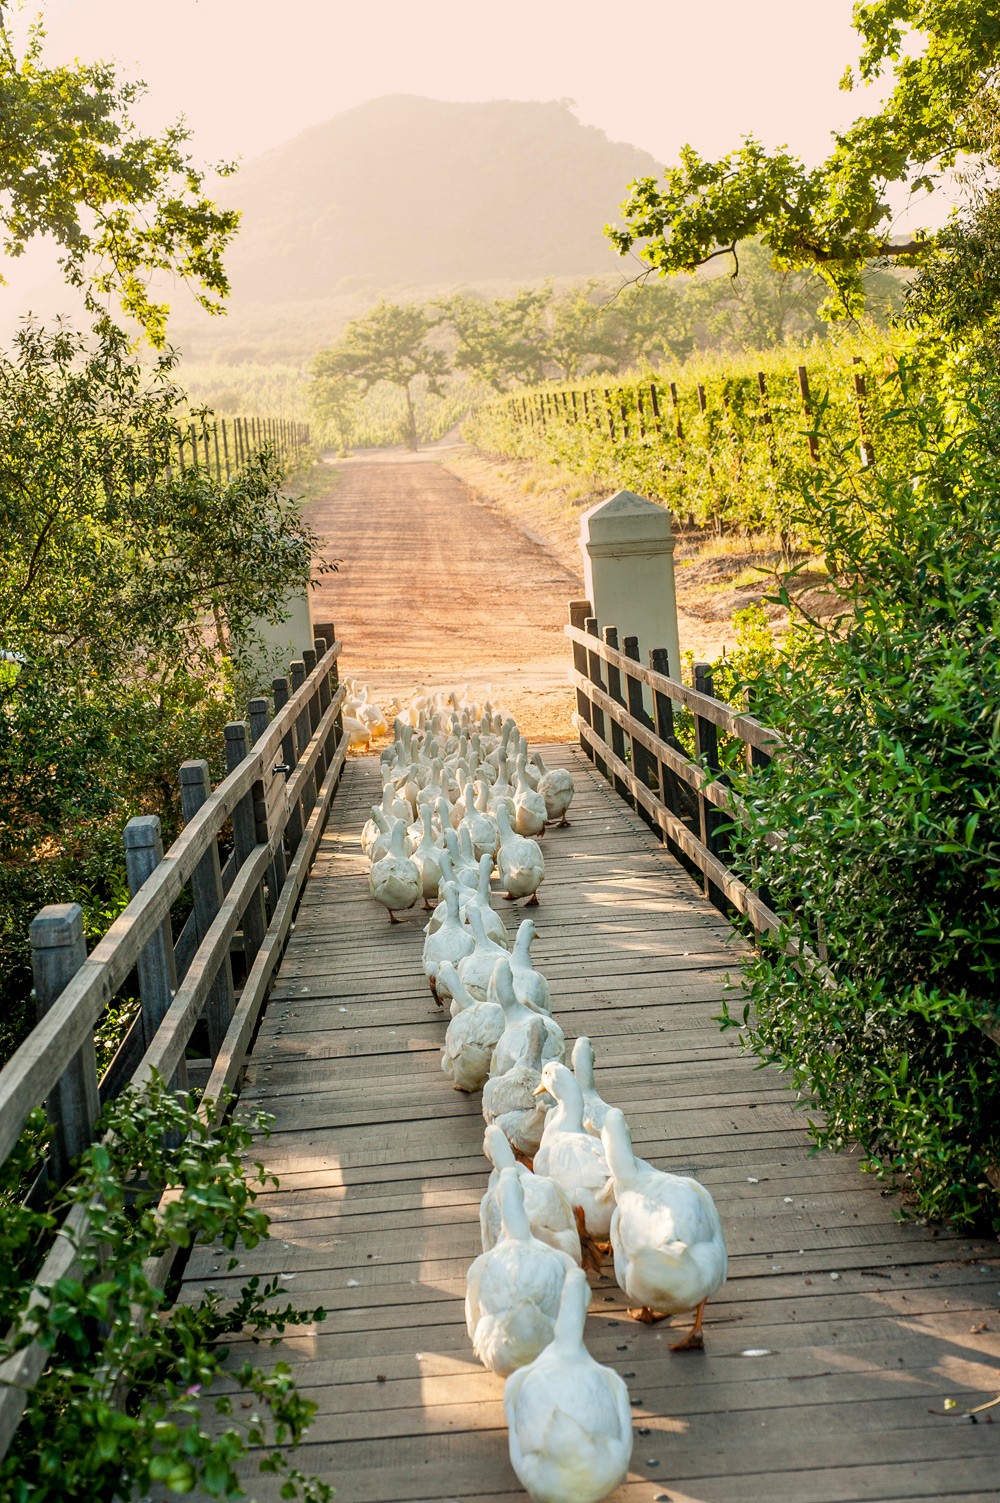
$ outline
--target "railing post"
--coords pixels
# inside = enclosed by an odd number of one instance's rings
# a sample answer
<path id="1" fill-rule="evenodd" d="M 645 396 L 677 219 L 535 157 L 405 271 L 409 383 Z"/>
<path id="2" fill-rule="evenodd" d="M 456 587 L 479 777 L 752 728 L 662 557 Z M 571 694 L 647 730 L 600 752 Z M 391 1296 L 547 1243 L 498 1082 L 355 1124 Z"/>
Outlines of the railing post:
<path id="1" fill-rule="evenodd" d="M 300 801 L 296 800 L 289 808 L 286 828 L 287 856 L 292 859 L 304 833 Z M 298 750 L 296 733 L 294 723 L 282 738 L 282 755 L 287 771 L 285 775 L 290 778 L 298 762 Z M 288 680 L 282 676 L 273 680 L 274 705 L 276 714 L 286 706 L 290 697 Z"/>
<path id="2" fill-rule="evenodd" d="M 588 599 L 569 602 L 569 622 L 572 627 L 581 631 L 586 630 L 585 621 L 592 613 L 592 606 Z M 587 650 L 579 644 L 573 641 L 572 648 L 573 665 L 577 673 L 584 677 L 588 675 Z M 583 689 L 577 688 L 576 693 L 577 714 L 581 720 L 587 724 L 591 724 L 591 708 L 589 699 Z M 587 756 L 593 761 L 594 754 L 581 733 L 580 745 Z"/>
<path id="3" fill-rule="evenodd" d="M 310 736 L 314 735 L 318 728 L 322 712 L 318 685 L 309 696 L 308 707 Z M 314 641 L 314 646 L 303 650 L 303 659 L 307 676 L 311 676 L 315 670 L 320 654 Z M 317 763 L 314 782 L 318 793 L 326 772 L 325 747 L 321 746 Z"/>
<path id="4" fill-rule="evenodd" d="M 601 674 L 600 657 L 589 650 L 587 656 L 588 663 L 587 674 L 590 682 L 603 690 L 604 684 Z M 595 734 L 600 741 L 606 744 L 605 715 L 595 704 L 591 702 L 591 723 Z M 598 620 L 592 616 L 585 619 L 585 631 L 595 638 L 599 636 Z M 608 775 L 607 763 L 595 752 L 595 765 L 606 779 Z"/>
<path id="5" fill-rule="evenodd" d="M 609 663 L 605 664 L 608 696 L 625 709 L 625 701 L 621 687 L 621 674 L 618 668 Z M 620 761 L 625 762 L 625 732 L 613 718 L 610 725 L 611 748 L 614 754 Z M 625 782 L 616 773 L 613 778 L 613 785 L 620 797 L 635 809 L 639 807 Z M 617 627 L 604 627 L 603 638 L 606 645 L 617 652 L 619 646 Z"/>
<path id="6" fill-rule="evenodd" d="M 238 871 L 253 856 L 258 844 L 257 820 L 255 814 L 255 803 L 259 803 L 264 788 L 258 788 L 258 798 L 254 796 L 255 791 L 252 786 L 237 805 L 232 816 L 235 857 Z M 259 950 L 267 931 L 267 921 L 262 891 L 259 884 L 251 892 L 242 916 L 242 929 L 244 954 L 248 970 Z M 248 728 L 244 721 L 228 723 L 224 731 L 227 770 L 232 773 L 248 755 Z"/>
<path id="7" fill-rule="evenodd" d="M 267 906 L 268 920 L 272 916 L 287 875 L 283 843 L 279 841 L 268 870 L 268 902 Z M 250 700 L 248 707 L 251 743 L 255 745 L 266 732 L 269 722 L 269 706 L 266 698 L 258 697 Z M 263 843 L 270 839 L 266 790 L 267 781 L 285 776 L 270 769 L 265 769 L 265 797 L 255 803 L 256 838 L 258 843 Z"/>
<path id="8" fill-rule="evenodd" d="M 702 842 L 711 853 L 721 859 L 724 855 L 726 843 L 719 829 L 722 816 L 699 789 L 697 796 L 698 800 L 700 835 Z M 695 732 L 696 754 L 706 770 L 717 773 L 720 767 L 717 729 L 714 723 L 701 716 L 695 711 Z M 698 662 L 694 667 L 694 687 L 697 692 L 714 698 L 714 688 L 710 665 Z M 724 911 L 726 907 L 726 900 L 722 891 L 706 877 L 704 881 L 706 895 L 714 905 Z"/>
<path id="9" fill-rule="evenodd" d="M 169 915 L 146 945 L 137 963 L 141 1004 L 142 1027 L 144 1046 L 148 1049 L 170 1005 L 177 987 L 177 978 L 171 925 Z M 160 819 L 154 815 L 133 817 L 127 824 L 123 833 L 128 884 L 131 897 L 135 896 L 163 859 Z M 187 1090 L 186 1064 L 183 1059 L 171 1083 L 175 1090 Z"/>
<path id="10" fill-rule="evenodd" d="M 653 730 L 653 721 L 645 710 L 643 688 L 639 679 L 625 671 L 627 705 L 630 715 L 648 729 Z M 655 771 L 654 760 L 648 750 L 630 736 L 633 772 L 647 787 L 651 787 Z M 626 636 L 623 643 L 624 655 L 636 663 L 641 662 L 637 636 Z"/>
<path id="11" fill-rule="evenodd" d="M 222 904 L 223 890 L 217 842 L 214 838 L 192 874 L 192 891 L 196 930 L 200 944 L 204 939 Z M 235 996 L 230 956 L 227 952 L 223 957 L 206 1001 L 204 1015 L 207 1027 L 210 1053 L 213 1060 L 217 1057 L 234 1010 Z M 191 760 L 182 764 L 179 770 L 183 816 L 186 823 L 191 821 L 211 794 L 208 765 L 204 760 Z"/>
<path id="12" fill-rule="evenodd" d="M 299 759 L 303 754 L 311 737 L 310 714 L 308 706 L 303 706 L 296 717 L 295 730 Z M 293 696 L 298 693 L 305 681 L 306 675 L 305 661 L 300 659 L 290 663 L 290 688 Z M 305 782 L 302 800 L 303 816 L 307 819 L 315 803 L 316 795 L 314 778 L 310 776 Z"/>
<path id="13" fill-rule="evenodd" d="M 673 702 L 668 695 L 658 690 L 653 690 L 655 731 L 657 737 L 675 749 L 679 750 L 674 728 Z M 667 808 L 679 819 L 683 819 L 684 808 L 681 797 L 678 779 L 671 768 L 661 760 L 658 764 L 660 787 L 660 796 Z M 666 648 L 655 648 L 649 652 L 649 664 L 653 671 L 670 678 L 669 654 Z"/>
<path id="14" fill-rule="evenodd" d="M 94 1041 L 90 1037 L 68 1064 L 45 1104 L 51 1130 L 50 1173 L 55 1183 L 63 1184 L 69 1176 L 72 1162 L 91 1144 L 100 1109 Z M 49 904 L 41 910 L 30 925 L 34 988 L 39 1021 L 44 1017 L 87 958 L 82 909 L 78 903 Z"/>
<path id="15" fill-rule="evenodd" d="M 329 668 L 322 676 L 319 686 L 318 698 L 320 718 L 325 714 L 332 700 L 331 681 L 331 671 Z M 331 726 L 324 743 L 322 755 L 324 777 L 335 753 L 338 740 L 335 727 Z M 314 644 L 318 659 L 322 660 L 333 640 L 328 641 L 321 636 L 317 636 Z"/>

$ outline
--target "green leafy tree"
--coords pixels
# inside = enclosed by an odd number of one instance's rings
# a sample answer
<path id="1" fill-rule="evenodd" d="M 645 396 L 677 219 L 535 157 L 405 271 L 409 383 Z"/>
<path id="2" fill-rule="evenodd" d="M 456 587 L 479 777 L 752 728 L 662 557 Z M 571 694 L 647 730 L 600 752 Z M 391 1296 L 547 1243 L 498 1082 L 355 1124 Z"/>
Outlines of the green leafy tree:
<path id="1" fill-rule="evenodd" d="M 322 403 L 324 390 L 348 377 L 354 379 L 365 392 L 382 382 L 397 386 L 403 392 L 405 400 L 404 442 L 414 451 L 418 447 L 416 417 L 413 400 L 413 384 L 420 376 L 425 379 L 429 390 L 435 397 L 443 394 L 442 381 L 451 369 L 447 354 L 430 343 L 430 336 L 437 323 L 425 310 L 415 305 L 395 304 L 382 300 L 370 313 L 348 325 L 340 342 L 316 356 L 311 369 L 317 388 L 317 399 Z"/>
<path id="2" fill-rule="evenodd" d="M 157 346 L 164 342 L 168 306 L 152 297 L 149 281 L 156 272 L 182 277 L 208 312 L 219 313 L 228 288 L 221 255 L 239 225 L 238 212 L 220 209 L 204 191 L 204 172 L 187 151 L 190 132 L 181 122 L 154 136 L 140 131 L 130 112 L 145 91 L 142 83 L 122 81 L 110 63 L 47 66 L 42 55 L 44 32 L 39 22 L 31 28 L 23 51 L 19 51 L 10 22 L 12 4 L 0 0 L 0 221 L 5 255 L 19 256 L 36 236 L 50 236 L 58 247 L 65 280 L 84 291 L 88 306 L 96 311 L 113 296 Z"/>
<path id="3" fill-rule="evenodd" d="M 444 321 L 450 325 L 457 337 L 453 361 L 455 369 L 473 374 L 496 391 L 506 390 L 511 384 L 532 384 L 542 379 L 544 372 L 542 355 L 532 334 L 537 321 L 549 300 L 548 290 L 522 289 L 511 298 L 487 300 L 468 295 L 458 294 L 439 304 Z"/>
<path id="4" fill-rule="evenodd" d="M 632 182 L 623 208 L 624 226 L 609 226 L 607 232 L 622 255 L 632 250 L 663 275 L 692 270 L 718 256 L 735 254 L 742 242 L 759 237 L 779 270 L 815 269 L 831 289 L 830 308 L 841 314 L 855 314 L 864 306 L 863 269 L 874 257 L 912 265 L 929 259 L 938 241 L 923 231 L 898 244 L 891 236 L 890 185 L 906 185 L 914 194 L 937 186 L 962 155 L 987 166 L 997 161 L 997 69 L 1000 58 L 1000 13 L 990 0 L 857 0 L 853 21 L 863 41 L 856 80 L 866 85 L 888 78 L 893 85 L 883 107 L 834 135 L 832 152 L 817 167 L 808 167 L 784 148 L 769 152 L 755 137 L 745 137 L 740 148 L 715 161 L 706 160 L 688 145 L 660 183 L 651 177 Z M 853 89 L 856 76 L 848 69 L 841 86 Z"/>
<path id="5" fill-rule="evenodd" d="M 268 454 L 257 455 L 231 480 L 221 484 L 204 468 L 172 464 L 175 421 L 185 399 L 171 379 L 172 357 L 162 356 L 150 373 L 132 353 L 125 333 L 107 324 L 92 343 L 64 328 L 50 334 L 28 325 L 19 333 L 13 353 L 0 359 L 0 1000 L 0 1053 L 5 1053 L 31 1023 L 27 923 L 42 903 L 80 898 L 91 933 L 101 933 L 127 899 L 120 847 L 120 827 L 132 813 L 159 812 L 168 833 L 177 826 L 176 768 L 185 757 L 216 754 L 222 726 L 235 715 L 234 680 L 258 617 L 280 620 L 284 592 L 307 577 L 313 541 Z"/>

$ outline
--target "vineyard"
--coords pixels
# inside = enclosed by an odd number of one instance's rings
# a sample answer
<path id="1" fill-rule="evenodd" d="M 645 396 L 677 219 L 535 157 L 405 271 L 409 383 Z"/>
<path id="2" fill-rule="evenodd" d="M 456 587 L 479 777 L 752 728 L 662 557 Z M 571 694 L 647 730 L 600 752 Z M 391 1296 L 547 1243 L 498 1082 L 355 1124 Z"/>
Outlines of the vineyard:
<path id="1" fill-rule="evenodd" d="M 766 530 L 787 536 L 794 527 L 795 500 L 806 476 L 833 453 L 859 455 L 863 464 L 872 463 L 882 422 L 895 392 L 886 379 L 897 367 L 888 346 L 872 339 L 853 345 L 823 344 L 687 364 L 674 381 L 652 374 L 621 381 L 551 385 L 505 395 L 481 407 L 465 429 L 470 441 L 487 453 L 546 461 L 611 487 L 623 486 L 667 504 L 680 518 L 722 529 Z"/>

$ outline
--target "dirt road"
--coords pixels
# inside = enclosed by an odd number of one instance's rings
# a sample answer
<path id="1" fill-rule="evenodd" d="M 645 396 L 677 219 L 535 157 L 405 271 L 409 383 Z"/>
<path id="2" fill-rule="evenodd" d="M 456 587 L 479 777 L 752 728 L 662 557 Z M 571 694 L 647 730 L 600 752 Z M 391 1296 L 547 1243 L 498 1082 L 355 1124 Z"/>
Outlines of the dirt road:
<path id="1" fill-rule="evenodd" d="M 332 619 L 344 644 L 343 674 L 364 679 L 381 695 L 466 685 L 478 694 L 491 684 L 494 698 L 514 714 L 524 734 L 535 740 L 572 740 L 572 697 L 567 683 L 568 645 L 562 633 L 569 599 L 582 595 L 582 583 L 540 538 L 535 538 L 478 501 L 472 489 L 433 460 L 433 453 L 415 456 L 391 454 L 335 462 L 328 495 L 309 504 L 305 516 L 323 539 L 322 554 L 341 560 L 339 572 L 322 578 L 313 598 L 314 620 Z"/>

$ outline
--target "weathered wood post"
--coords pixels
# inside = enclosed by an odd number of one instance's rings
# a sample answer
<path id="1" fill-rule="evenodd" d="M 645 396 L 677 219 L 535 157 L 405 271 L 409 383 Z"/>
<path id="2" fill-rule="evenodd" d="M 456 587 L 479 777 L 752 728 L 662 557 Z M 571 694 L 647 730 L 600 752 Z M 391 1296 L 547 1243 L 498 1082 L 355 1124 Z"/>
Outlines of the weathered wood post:
<path id="1" fill-rule="evenodd" d="M 679 750 L 674 728 L 673 702 L 667 694 L 655 689 L 653 696 L 654 702 L 655 730 L 657 737 L 675 749 Z M 684 808 L 680 791 L 680 781 L 672 770 L 665 762 L 659 761 L 660 796 L 668 809 L 679 819 L 683 818 Z M 665 648 L 655 648 L 649 652 L 649 666 L 655 672 L 670 678 L 668 655 Z"/>
<path id="2" fill-rule="evenodd" d="M 590 600 L 569 601 L 569 625 L 580 631 L 586 630 L 586 620 L 593 614 Z M 575 642 L 571 645 L 574 670 L 582 676 L 586 677 L 588 673 L 587 653 L 584 647 Z M 585 692 L 577 687 L 576 694 L 577 713 L 580 721 L 591 725 L 590 702 Z M 593 761 L 593 753 L 581 732 L 580 745 L 586 755 Z"/>
<path id="3" fill-rule="evenodd" d="M 51 1132 L 49 1169 L 53 1179 L 61 1184 L 68 1178 L 72 1161 L 91 1144 L 100 1108 L 94 1043 L 91 1035 L 70 1060 L 46 1102 L 46 1110 Z M 79 903 L 47 904 L 32 921 L 30 928 L 33 978 L 38 1018 L 43 1018 L 87 959 L 82 910 Z"/>
<path id="4" fill-rule="evenodd" d="M 171 1003 L 177 984 L 177 978 L 171 926 L 168 917 L 148 942 L 138 960 L 138 971 L 144 1046 L 148 1048 Z M 162 860 L 163 852 L 160 819 L 154 815 L 133 817 L 127 824 L 123 833 L 129 894 L 134 897 Z M 186 1064 L 183 1059 L 171 1083 L 176 1090 L 187 1090 Z"/>
<path id="5" fill-rule="evenodd" d="M 217 842 L 213 840 L 196 867 L 192 877 L 192 890 L 195 921 L 199 944 L 203 941 L 222 904 L 223 890 Z M 215 1059 L 224 1040 L 235 1005 L 235 997 L 231 963 L 227 952 L 223 959 L 206 1001 L 204 1015 L 206 1023 L 211 1057 Z M 183 816 L 186 824 L 191 821 L 211 794 L 208 764 L 203 760 L 191 760 L 182 764 L 179 770 Z"/>
<path id="6" fill-rule="evenodd" d="M 303 825 L 300 802 L 296 801 L 289 810 L 286 832 L 287 854 L 289 858 L 293 858 L 302 837 Z M 282 738 L 282 753 L 286 779 L 290 777 L 298 762 L 298 746 L 294 723 Z M 273 690 L 275 715 L 286 706 L 290 697 L 288 680 L 282 676 L 273 680 Z"/>
<path id="7" fill-rule="evenodd" d="M 649 729 L 653 730 L 653 721 L 645 709 L 642 681 L 627 672 L 625 676 L 627 707 L 631 716 Z M 650 753 L 634 736 L 630 736 L 633 772 L 648 787 L 652 787 L 654 780 L 658 781 L 654 761 Z M 640 663 L 638 637 L 631 635 L 624 638 L 623 653 L 635 663 Z M 642 806 L 637 804 L 637 812 L 642 812 Z"/>
<path id="8" fill-rule="evenodd" d="M 296 717 L 295 730 L 299 758 L 303 757 L 311 737 L 309 706 L 303 706 Z M 316 786 L 314 776 L 310 775 L 305 781 L 301 801 L 303 824 L 307 821 L 316 799 Z M 289 667 L 290 684 L 293 697 L 298 694 L 306 679 L 305 660 L 294 660 Z"/>
<path id="9" fill-rule="evenodd" d="M 259 802 L 263 789 L 254 790 L 252 786 L 236 806 L 232 816 L 235 858 L 238 871 L 253 856 L 257 847 L 257 819 L 255 813 L 255 803 Z M 267 920 L 261 887 L 258 883 L 251 892 L 243 912 L 241 923 L 244 955 L 247 968 L 251 966 L 263 942 L 267 928 Z M 224 729 L 226 763 L 228 772 L 234 771 L 248 754 L 248 728 L 245 721 L 228 723 Z"/>
<path id="10" fill-rule="evenodd" d="M 608 662 L 606 669 L 608 696 L 624 709 L 625 701 L 622 691 L 620 670 Z M 611 719 L 610 734 L 612 751 L 620 761 L 625 762 L 625 732 L 615 719 Z M 638 807 L 626 782 L 615 773 L 613 785 L 620 797 L 634 808 Z M 603 638 L 606 645 L 616 651 L 619 650 L 618 631 L 616 627 L 610 626 L 604 628 Z"/>
<path id="11" fill-rule="evenodd" d="M 625 489 L 585 512 L 581 520 L 581 538 L 586 586 L 596 620 L 615 622 L 622 636 L 636 637 L 647 650 L 654 644 L 667 647 L 673 677 L 680 678 L 680 655 L 673 559 L 675 542 L 668 510 Z"/>
<path id="12" fill-rule="evenodd" d="M 272 811 L 276 812 L 284 789 L 284 774 L 273 771 L 273 764 L 264 769 L 264 780 L 254 807 L 257 842 L 262 843 L 269 841 Z M 279 842 L 268 868 L 268 920 L 272 916 L 287 875 L 283 844 Z M 251 744 L 255 745 L 266 732 L 269 724 L 269 707 L 266 697 L 257 697 L 249 701 L 248 710 Z"/>
<path id="13" fill-rule="evenodd" d="M 587 670 L 589 681 L 603 691 L 605 686 L 601 671 L 601 660 L 598 654 L 588 650 L 587 655 L 588 666 Z M 601 742 L 606 742 L 605 719 L 604 712 L 592 703 L 591 708 L 591 723 L 595 734 Z M 586 632 L 595 638 L 599 638 L 599 626 L 596 617 L 588 617 L 584 624 Z M 595 765 L 604 777 L 608 776 L 607 764 L 601 756 L 595 752 Z"/>
<path id="14" fill-rule="evenodd" d="M 713 855 L 724 858 L 727 843 L 719 829 L 724 817 L 700 790 L 698 796 L 700 835 L 702 842 Z M 717 726 L 696 712 L 694 717 L 696 754 L 708 772 L 717 773 L 720 767 Z M 694 687 L 698 693 L 714 698 L 714 688 L 710 665 L 697 662 L 694 666 Z M 726 899 L 721 889 L 706 876 L 705 881 L 705 895 L 721 910 L 725 909 Z"/>

